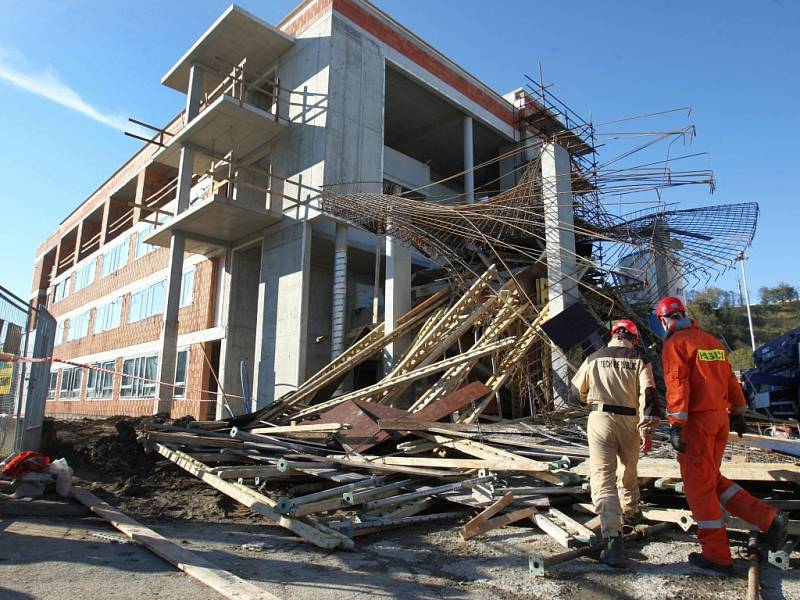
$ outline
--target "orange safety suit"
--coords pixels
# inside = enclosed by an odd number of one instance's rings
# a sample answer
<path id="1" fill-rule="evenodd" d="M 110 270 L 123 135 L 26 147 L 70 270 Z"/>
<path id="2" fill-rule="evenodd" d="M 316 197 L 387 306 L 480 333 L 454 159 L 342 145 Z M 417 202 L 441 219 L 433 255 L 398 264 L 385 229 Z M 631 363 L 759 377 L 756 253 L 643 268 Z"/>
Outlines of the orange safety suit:
<path id="1" fill-rule="evenodd" d="M 769 528 L 778 510 L 752 496 L 735 483 L 720 475 L 720 465 L 729 434 L 729 413 L 742 414 L 746 408 L 746 402 L 740 386 L 727 359 L 727 353 L 719 340 L 698 328 L 697 320 L 683 319 L 664 342 L 662 359 L 666 390 L 667 417 L 670 423 L 683 426 L 683 439 L 687 450 L 678 456 L 687 501 L 698 526 L 698 535 L 704 558 L 722 566 L 732 564 L 729 544 L 723 519 L 723 509 L 755 525 L 764 532 Z"/>

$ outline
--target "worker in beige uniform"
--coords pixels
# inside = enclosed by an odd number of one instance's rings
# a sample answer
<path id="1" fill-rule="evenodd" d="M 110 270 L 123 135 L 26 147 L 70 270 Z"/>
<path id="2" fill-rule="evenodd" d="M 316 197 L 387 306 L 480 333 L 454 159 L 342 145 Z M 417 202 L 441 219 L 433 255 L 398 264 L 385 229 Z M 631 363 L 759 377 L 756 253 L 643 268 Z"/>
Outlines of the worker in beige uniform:
<path id="1" fill-rule="evenodd" d="M 638 507 L 640 495 L 638 484 L 637 465 L 640 451 L 647 452 L 651 448 L 650 429 L 659 423 L 659 407 L 651 365 L 636 351 L 639 335 L 637 326 L 632 321 L 625 319 L 617 322 L 611 330 L 612 339 L 607 346 L 591 354 L 583 363 L 572 381 L 579 393 L 581 402 L 591 406 L 587 425 L 591 494 L 595 512 L 600 516 L 601 532 L 606 544 L 600 559 L 614 568 L 627 565 L 623 552 L 622 528 L 623 520 L 632 525 L 642 517 Z M 621 470 L 618 476 L 618 458 Z"/>

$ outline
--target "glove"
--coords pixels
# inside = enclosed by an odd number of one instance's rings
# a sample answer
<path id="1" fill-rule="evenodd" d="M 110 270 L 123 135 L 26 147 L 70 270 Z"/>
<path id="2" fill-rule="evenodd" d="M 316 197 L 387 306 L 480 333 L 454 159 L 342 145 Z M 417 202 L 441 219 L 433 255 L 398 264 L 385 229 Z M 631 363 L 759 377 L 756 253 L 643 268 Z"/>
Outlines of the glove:
<path id="1" fill-rule="evenodd" d="M 649 430 L 642 438 L 640 448 L 640 452 L 645 455 L 649 453 L 652 449 L 652 438 Z"/>
<path id="2" fill-rule="evenodd" d="M 739 414 L 730 414 L 730 430 L 731 430 L 737 433 L 740 439 L 746 431 L 747 425 L 743 415 Z"/>
<path id="3" fill-rule="evenodd" d="M 676 451 L 681 453 L 686 451 L 686 445 L 682 438 L 682 427 L 678 425 L 672 424 L 670 432 L 670 442 L 672 446 Z"/>

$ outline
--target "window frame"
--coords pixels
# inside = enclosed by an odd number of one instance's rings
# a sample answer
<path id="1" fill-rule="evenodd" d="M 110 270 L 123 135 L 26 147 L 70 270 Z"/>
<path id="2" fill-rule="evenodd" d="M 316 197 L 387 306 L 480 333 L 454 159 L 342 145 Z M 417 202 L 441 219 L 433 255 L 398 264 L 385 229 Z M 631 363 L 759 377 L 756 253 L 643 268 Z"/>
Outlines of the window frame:
<path id="1" fill-rule="evenodd" d="M 90 286 L 95 281 L 96 275 L 96 258 L 92 258 L 75 271 L 75 282 L 73 288 L 73 293 L 77 292 Z"/>
<path id="2" fill-rule="evenodd" d="M 107 400 L 113 398 L 113 392 L 116 375 L 105 371 L 115 371 L 116 362 L 113 360 L 109 361 L 97 362 L 91 365 L 97 369 L 89 369 L 87 380 L 86 400 Z"/>
<path id="3" fill-rule="evenodd" d="M 120 400 L 127 399 L 155 398 L 156 384 L 159 353 L 155 353 L 129 357 L 124 359 L 123 364 L 120 389 Z M 128 365 L 132 365 L 132 369 L 128 370 Z M 130 382 L 125 382 L 127 378 Z M 125 392 L 130 389 L 130 393 Z M 144 378 L 149 381 L 143 381 Z"/>
<path id="4" fill-rule="evenodd" d="M 70 368 L 61 369 L 61 382 L 59 388 L 59 400 L 80 401 L 83 378 L 83 367 L 72 367 Z"/>
<path id="5" fill-rule="evenodd" d="M 104 252 L 103 257 L 101 273 L 101 277 L 105 277 L 119 270 L 127 265 L 130 245 L 130 238 L 126 237 L 125 239 L 115 244 L 110 248 Z M 108 267 L 113 263 L 114 267 L 112 270 Z M 113 257 L 114 261 L 108 260 Z"/>

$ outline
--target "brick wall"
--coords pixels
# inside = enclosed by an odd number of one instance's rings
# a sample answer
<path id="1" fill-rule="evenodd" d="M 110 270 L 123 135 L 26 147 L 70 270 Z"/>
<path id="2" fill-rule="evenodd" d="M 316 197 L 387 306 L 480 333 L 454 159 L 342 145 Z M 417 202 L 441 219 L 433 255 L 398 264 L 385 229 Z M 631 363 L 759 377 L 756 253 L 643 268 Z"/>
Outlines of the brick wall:
<path id="1" fill-rule="evenodd" d="M 157 315 L 129 324 L 131 294 L 124 294 L 119 327 L 105 332 L 94 334 L 96 308 L 90 311 L 89 332 L 87 337 L 57 345 L 53 352 L 56 357 L 68 360 L 85 355 L 114 350 L 120 350 L 115 362 L 115 370 L 121 373 L 127 347 L 159 340 L 163 324 L 163 315 Z M 154 398 L 120 398 L 121 376 L 115 376 L 112 399 L 86 399 L 88 372 L 84 370 L 80 398 L 60 400 L 60 372 L 57 383 L 57 399 L 46 402 L 46 414 L 95 415 L 143 415 L 152 413 Z M 196 343 L 189 346 L 189 358 L 187 366 L 186 398 L 173 401 L 172 416 L 188 415 L 200 419 L 213 418 L 215 400 L 201 391 L 208 387 L 210 372 L 203 352 L 210 354 L 209 343 Z M 179 311 L 179 335 L 207 329 L 213 326 L 218 260 L 208 260 L 196 264 L 192 303 Z M 87 303 L 120 287 L 163 269 L 169 253 L 164 249 L 159 249 L 95 283 L 57 304 L 59 314 Z M 131 246 L 131 253 L 135 247 L 135 240 Z M 54 365 L 63 370 L 64 365 Z"/>

